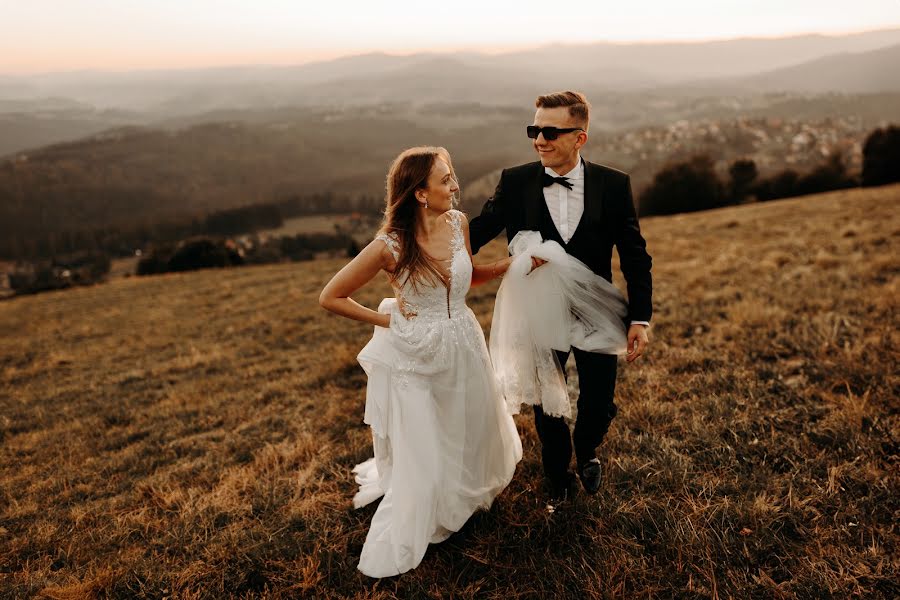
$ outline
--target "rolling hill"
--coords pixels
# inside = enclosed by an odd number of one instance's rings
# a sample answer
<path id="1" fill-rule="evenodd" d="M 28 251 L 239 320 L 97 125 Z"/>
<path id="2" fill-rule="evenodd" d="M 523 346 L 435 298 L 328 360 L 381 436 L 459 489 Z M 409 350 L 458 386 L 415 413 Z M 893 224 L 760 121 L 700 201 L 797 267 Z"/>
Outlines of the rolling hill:
<path id="1" fill-rule="evenodd" d="M 848 94 L 858 94 L 900 91 L 900 45 L 900 44 L 861 53 L 845 53 L 824 57 L 805 63 L 746 78 L 741 84 L 747 89 L 759 91 L 786 91 L 815 94 L 827 91 L 840 90 Z"/>
<path id="2" fill-rule="evenodd" d="M 492 194 L 500 169 L 535 159 L 523 129 L 534 114 L 529 106 L 509 108 L 469 104 L 434 103 L 424 105 L 390 104 L 342 109 L 308 109 L 293 107 L 267 111 L 216 111 L 201 125 L 189 119 L 171 120 L 165 126 L 117 128 L 76 141 L 17 153 L 0 162 L 0 234 L 26 236 L 110 226 L 129 226 L 200 216 L 210 211 L 328 193 L 343 198 L 381 198 L 388 165 L 400 150 L 413 145 L 443 145 L 450 150 L 463 187 L 463 206 L 473 210 Z M 900 121 L 900 94 L 797 96 L 778 94 L 746 101 L 733 98 L 675 98 L 648 94 L 633 98 L 602 96 L 594 101 L 591 135 L 584 157 L 629 171 L 637 195 L 665 162 L 703 151 L 724 162 L 757 151 L 761 169 L 776 169 L 791 151 L 791 138 L 807 122 L 847 147 L 857 144 L 881 121 Z M 822 159 L 817 154 L 794 166 L 806 168 Z M 757 146 L 760 138 L 781 139 Z M 623 129 L 607 129 L 616 120 Z"/>
<path id="3" fill-rule="evenodd" d="M 462 177 L 474 179 L 519 157 L 528 157 L 531 147 L 518 143 L 523 136 L 520 118 L 511 123 L 503 114 L 496 117 L 499 134 L 491 138 L 478 138 L 479 126 L 468 126 L 445 132 L 398 117 L 365 118 L 351 116 L 328 120 L 320 114 L 285 123 L 250 124 L 233 122 L 198 125 L 179 130 L 134 128 L 114 129 L 82 141 L 52 146 L 0 164 L 0 232 L 45 232 L 74 227 L 130 224 L 200 214 L 217 209 L 274 201 L 291 196 L 329 192 L 338 195 L 381 195 L 389 162 L 406 146 L 443 144 L 452 149 L 477 145 L 477 152 L 459 154 L 456 165 Z"/>

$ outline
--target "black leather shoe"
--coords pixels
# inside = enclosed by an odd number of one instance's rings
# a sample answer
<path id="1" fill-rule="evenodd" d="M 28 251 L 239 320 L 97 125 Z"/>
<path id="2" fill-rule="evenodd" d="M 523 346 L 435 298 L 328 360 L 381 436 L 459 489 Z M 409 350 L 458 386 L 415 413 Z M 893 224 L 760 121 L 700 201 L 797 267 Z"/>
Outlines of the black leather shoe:
<path id="1" fill-rule="evenodd" d="M 599 459 L 594 458 L 586 462 L 578 465 L 578 474 L 585 491 L 589 494 L 596 494 L 599 489 L 601 482 L 601 465 Z"/>
<path id="2" fill-rule="evenodd" d="M 551 502 L 557 504 L 567 501 L 572 495 L 572 485 L 574 481 L 574 474 L 568 471 L 562 480 L 557 480 L 549 478 L 545 478 L 545 486 L 548 497 Z"/>

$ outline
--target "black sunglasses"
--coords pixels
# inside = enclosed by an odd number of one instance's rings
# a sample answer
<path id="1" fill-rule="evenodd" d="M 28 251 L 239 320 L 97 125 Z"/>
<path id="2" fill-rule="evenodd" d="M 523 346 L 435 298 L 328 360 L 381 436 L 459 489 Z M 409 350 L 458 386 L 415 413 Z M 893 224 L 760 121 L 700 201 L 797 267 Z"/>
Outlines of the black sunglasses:
<path id="1" fill-rule="evenodd" d="M 576 131 L 583 131 L 583 128 L 559 128 L 550 126 L 546 127 L 542 127 L 531 125 L 526 127 L 527 136 L 532 139 L 537 139 L 540 134 L 543 133 L 545 140 L 556 140 L 560 134 L 573 132 Z"/>

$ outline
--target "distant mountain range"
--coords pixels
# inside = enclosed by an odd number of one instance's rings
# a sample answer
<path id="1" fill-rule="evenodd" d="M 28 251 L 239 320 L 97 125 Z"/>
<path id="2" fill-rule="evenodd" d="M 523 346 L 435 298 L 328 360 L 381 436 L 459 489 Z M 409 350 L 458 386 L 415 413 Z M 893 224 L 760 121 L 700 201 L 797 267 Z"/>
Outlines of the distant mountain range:
<path id="1" fill-rule="evenodd" d="M 388 101 L 447 102 L 477 102 L 485 104 L 526 104 L 537 92 L 571 87 L 595 93 L 644 91 L 655 88 L 683 87 L 687 93 L 696 82 L 726 90 L 750 77 L 744 84 L 751 88 L 754 81 L 766 81 L 768 89 L 788 92 L 807 91 L 806 84 L 831 60 L 851 61 L 854 66 L 831 74 L 830 83 L 815 83 L 815 90 L 851 93 L 894 90 L 899 73 L 874 72 L 886 59 L 876 51 L 900 44 L 900 28 L 841 36 L 810 35 L 782 38 L 750 38 L 720 41 L 679 43 L 599 43 L 567 46 L 559 45 L 497 55 L 474 53 L 395 55 L 369 54 L 297 66 L 277 67 L 261 66 L 162 71 L 107 72 L 87 71 L 0 78 L 0 99 L 33 100 L 50 97 L 67 98 L 102 109 L 111 108 L 152 113 L 163 118 L 226 108 L 256 109 L 290 105 L 367 104 Z"/>

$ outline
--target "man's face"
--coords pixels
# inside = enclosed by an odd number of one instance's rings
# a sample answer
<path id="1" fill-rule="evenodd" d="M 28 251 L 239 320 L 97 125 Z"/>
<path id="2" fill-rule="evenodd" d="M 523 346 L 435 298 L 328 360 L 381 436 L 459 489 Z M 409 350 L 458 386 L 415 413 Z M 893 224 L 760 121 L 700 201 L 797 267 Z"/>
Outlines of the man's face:
<path id="1" fill-rule="evenodd" d="M 569 166 L 562 172 L 566 172 L 577 165 L 578 151 L 588 139 L 585 131 L 575 131 L 568 133 L 562 133 L 554 140 L 546 140 L 543 133 L 533 140 L 533 145 L 539 156 L 543 166 L 555 169 Z M 541 107 L 536 110 L 533 124 L 540 127 L 552 126 L 559 128 L 565 128 L 580 127 L 581 125 L 575 122 L 569 113 L 568 107 L 561 107 L 547 108 Z"/>

